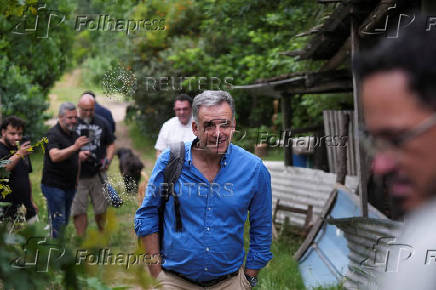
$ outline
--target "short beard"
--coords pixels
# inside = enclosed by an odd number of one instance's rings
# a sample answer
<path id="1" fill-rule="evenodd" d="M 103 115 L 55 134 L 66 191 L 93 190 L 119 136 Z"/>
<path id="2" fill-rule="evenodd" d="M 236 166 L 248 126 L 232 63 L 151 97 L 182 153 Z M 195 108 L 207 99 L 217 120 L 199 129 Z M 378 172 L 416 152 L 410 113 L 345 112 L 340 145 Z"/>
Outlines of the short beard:
<path id="1" fill-rule="evenodd" d="M 17 146 L 17 144 L 13 144 L 8 140 L 10 139 L 4 138 L 6 145 L 11 148 L 16 148 Z"/>
<path id="2" fill-rule="evenodd" d="M 78 125 L 69 125 L 71 126 L 66 126 L 66 129 L 70 132 L 74 132 L 76 130 L 77 126 Z"/>
<path id="3" fill-rule="evenodd" d="M 85 117 L 81 119 L 85 122 L 85 123 L 90 124 L 92 120 L 93 119 L 89 117 Z"/>

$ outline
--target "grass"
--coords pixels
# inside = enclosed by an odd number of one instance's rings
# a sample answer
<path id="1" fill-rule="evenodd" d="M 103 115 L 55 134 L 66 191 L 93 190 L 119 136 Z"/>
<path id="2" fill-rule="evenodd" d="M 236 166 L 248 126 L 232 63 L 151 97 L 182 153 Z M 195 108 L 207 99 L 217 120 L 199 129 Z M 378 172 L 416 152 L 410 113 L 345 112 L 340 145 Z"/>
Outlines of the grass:
<path id="1" fill-rule="evenodd" d="M 138 127 L 135 122 L 130 122 L 126 125 L 128 125 L 128 132 L 133 144 L 134 149 L 139 152 L 141 156 L 139 157 L 143 160 L 150 160 L 154 163 L 156 159 L 154 146 L 156 141 L 155 139 L 148 136 L 143 135 Z"/>
<path id="2" fill-rule="evenodd" d="M 74 82 L 70 84 L 68 83 L 70 78 L 72 78 L 71 73 L 68 73 L 63 76 L 61 80 L 56 83 L 54 88 L 51 89 L 50 94 L 50 103 L 48 111 L 55 117 L 57 116 L 58 110 L 61 103 L 66 102 L 72 102 L 73 104 L 77 104 L 79 100 L 81 94 L 86 90 L 93 90 L 97 96 L 103 94 L 102 90 L 99 88 L 94 88 L 84 87 L 80 85 L 80 83 L 77 84 Z"/>

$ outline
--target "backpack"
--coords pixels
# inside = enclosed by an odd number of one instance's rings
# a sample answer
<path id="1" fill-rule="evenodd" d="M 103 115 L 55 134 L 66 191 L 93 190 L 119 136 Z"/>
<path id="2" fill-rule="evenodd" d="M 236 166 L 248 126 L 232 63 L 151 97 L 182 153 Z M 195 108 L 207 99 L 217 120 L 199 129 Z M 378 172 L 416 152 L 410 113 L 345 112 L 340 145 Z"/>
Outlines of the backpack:
<path id="1" fill-rule="evenodd" d="M 160 207 L 158 211 L 159 221 L 159 241 L 160 247 L 162 247 L 163 233 L 163 228 L 164 212 L 166 204 L 168 201 L 170 196 L 172 196 L 174 200 L 174 206 L 176 225 L 176 231 L 181 232 L 182 228 L 182 224 L 180 210 L 180 204 L 179 199 L 175 191 L 175 184 L 179 178 L 181 174 L 183 165 L 185 160 L 185 147 L 184 142 L 170 144 L 170 156 L 169 161 L 163 172 L 164 176 L 164 182 L 168 186 L 163 187 L 161 193 L 161 203 Z"/>

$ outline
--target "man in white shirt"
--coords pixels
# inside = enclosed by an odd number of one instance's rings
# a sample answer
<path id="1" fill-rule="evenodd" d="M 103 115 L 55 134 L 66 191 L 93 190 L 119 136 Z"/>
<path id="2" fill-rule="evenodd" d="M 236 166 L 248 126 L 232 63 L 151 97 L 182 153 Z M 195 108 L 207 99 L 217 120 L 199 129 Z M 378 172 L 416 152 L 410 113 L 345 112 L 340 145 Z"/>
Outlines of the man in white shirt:
<path id="1" fill-rule="evenodd" d="M 164 123 L 159 133 L 157 141 L 155 146 L 156 152 L 156 158 L 166 149 L 168 148 L 170 143 L 176 143 L 182 141 L 186 142 L 195 139 L 195 136 L 192 131 L 192 98 L 185 94 L 181 94 L 176 97 L 174 104 L 174 109 L 176 117 L 170 119 Z"/>

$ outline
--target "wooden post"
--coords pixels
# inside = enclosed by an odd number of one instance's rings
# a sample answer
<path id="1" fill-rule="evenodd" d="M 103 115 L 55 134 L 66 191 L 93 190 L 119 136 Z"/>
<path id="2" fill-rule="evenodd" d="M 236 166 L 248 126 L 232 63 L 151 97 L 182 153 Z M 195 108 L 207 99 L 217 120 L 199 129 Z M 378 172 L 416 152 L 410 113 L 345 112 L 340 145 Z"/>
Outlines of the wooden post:
<path id="1" fill-rule="evenodd" d="M 292 142 L 288 139 L 291 138 L 291 122 L 292 118 L 291 97 L 292 95 L 284 93 L 282 93 L 282 97 L 281 98 L 282 102 L 283 130 L 284 153 L 284 165 L 287 166 L 291 166 L 293 165 L 292 154 L 292 146 L 293 142 Z"/>
<path id="2" fill-rule="evenodd" d="M 347 142 L 343 144 L 345 145 L 343 146 L 337 146 L 336 151 L 337 149 L 336 170 L 336 182 L 340 184 L 345 185 L 345 181 L 347 173 L 347 152 L 348 140 L 347 138 Z M 342 142 L 342 138 L 346 137 L 348 138 L 348 132 L 349 118 L 348 116 L 345 112 L 340 115 L 339 134 L 339 136 Z"/>
<path id="3" fill-rule="evenodd" d="M 359 195 L 360 199 L 362 216 L 364 217 L 368 217 L 368 200 L 367 191 L 368 171 L 366 159 L 366 155 L 360 143 L 360 130 L 363 126 L 363 110 L 360 98 L 359 97 L 359 82 L 358 77 L 355 71 L 353 71 L 353 91 L 354 109 L 354 113 L 355 135 L 357 139 L 356 145 L 357 161 L 357 165 L 359 181 Z M 353 60 L 359 50 L 359 26 L 356 18 L 352 15 L 351 20 L 351 54 Z M 354 11 L 353 9 L 352 13 L 353 15 Z"/>

